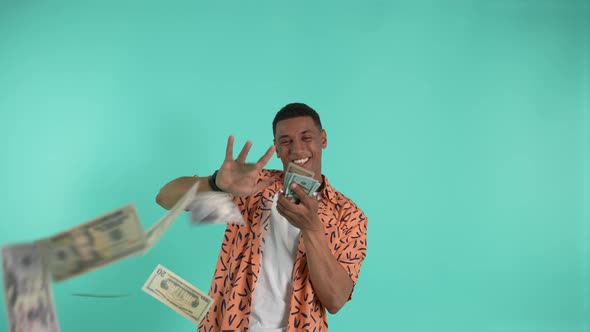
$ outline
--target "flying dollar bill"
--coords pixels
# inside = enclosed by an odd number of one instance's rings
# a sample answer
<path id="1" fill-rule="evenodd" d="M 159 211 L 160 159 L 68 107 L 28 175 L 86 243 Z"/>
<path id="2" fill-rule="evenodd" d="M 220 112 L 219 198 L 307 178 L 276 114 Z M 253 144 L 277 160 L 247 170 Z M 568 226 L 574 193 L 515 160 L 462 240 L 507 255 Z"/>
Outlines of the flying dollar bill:
<path id="1" fill-rule="evenodd" d="M 161 265 L 158 265 L 144 284 L 142 290 L 193 322 L 198 325 L 204 317 L 213 303 L 213 299 L 189 283 Z"/>
<path id="2" fill-rule="evenodd" d="M 155 245 L 170 226 L 178 217 L 181 213 L 187 209 L 189 204 L 194 201 L 199 183 L 198 180 L 177 202 L 166 214 L 146 231 L 145 236 L 146 240 L 145 243 L 145 247 L 142 252 L 145 253 L 151 249 Z"/>
<path id="3" fill-rule="evenodd" d="M 132 203 L 58 234 L 49 238 L 38 241 L 54 281 L 59 282 L 96 269 L 142 251 L 145 245 L 145 236 L 135 208 Z"/>
<path id="4" fill-rule="evenodd" d="M 209 224 L 222 223 L 244 225 L 245 223 L 242 215 L 234 202 L 227 193 L 210 191 L 198 193 L 189 207 L 191 214 L 192 222 L 195 224 Z"/>
<path id="5" fill-rule="evenodd" d="M 2 261 L 6 310 L 8 318 L 9 332 L 60 332 L 54 303 L 49 274 L 45 265 L 38 245 L 32 243 L 4 246 L 2 250 Z"/>

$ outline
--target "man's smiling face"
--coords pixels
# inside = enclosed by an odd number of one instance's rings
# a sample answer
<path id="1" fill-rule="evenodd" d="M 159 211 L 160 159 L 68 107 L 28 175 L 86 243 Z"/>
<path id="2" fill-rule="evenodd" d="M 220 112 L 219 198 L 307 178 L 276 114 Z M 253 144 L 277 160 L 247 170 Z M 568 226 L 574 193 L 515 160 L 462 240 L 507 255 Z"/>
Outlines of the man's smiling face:
<path id="1" fill-rule="evenodd" d="M 275 136 L 274 141 L 276 148 L 277 157 L 281 159 L 285 171 L 290 161 L 315 173 L 315 179 L 322 182 L 321 171 L 321 161 L 322 149 L 326 148 L 327 144 L 327 138 L 325 130 L 319 128 L 310 116 L 300 116 L 279 121 L 276 125 Z"/>

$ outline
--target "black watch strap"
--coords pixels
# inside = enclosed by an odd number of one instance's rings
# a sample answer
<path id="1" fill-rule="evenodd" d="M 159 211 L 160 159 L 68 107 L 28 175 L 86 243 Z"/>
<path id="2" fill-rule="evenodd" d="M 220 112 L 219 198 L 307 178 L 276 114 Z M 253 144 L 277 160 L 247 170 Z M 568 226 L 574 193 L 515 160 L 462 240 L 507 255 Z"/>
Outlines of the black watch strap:
<path id="1" fill-rule="evenodd" d="M 218 170 L 216 170 L 212 175 L 208 177 L 208 183 L 210 187 L 213 191 L 222 192 L 224 191 L 216 185 L 216 177 L 218 173 Z"/>

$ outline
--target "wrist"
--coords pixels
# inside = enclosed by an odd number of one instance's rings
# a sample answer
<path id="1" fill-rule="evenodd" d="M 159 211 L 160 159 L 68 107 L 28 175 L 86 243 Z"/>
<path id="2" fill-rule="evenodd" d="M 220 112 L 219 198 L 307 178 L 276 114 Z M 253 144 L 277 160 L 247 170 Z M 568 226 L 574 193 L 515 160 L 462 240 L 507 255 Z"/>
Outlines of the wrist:
<path id="1" fill-rule="evenodd" d="M 302 229 L 302 234 L 303 240 L 307 249 L 318 248 L 327 245 L 327 239 L 326 239 L 323 231 L 321 231 L 313 229 Z"/>
<path id="2" fill-rule="evenodd" d="M 322 222 L 319 218 L 315 218 L 314 222 L 310 225 L 310 227 L 303 229 L 303 232 L 307 235 L 313 237 L 317 236 L 318 237 L 324 237 L 324 233 L 325 233 Z"/>

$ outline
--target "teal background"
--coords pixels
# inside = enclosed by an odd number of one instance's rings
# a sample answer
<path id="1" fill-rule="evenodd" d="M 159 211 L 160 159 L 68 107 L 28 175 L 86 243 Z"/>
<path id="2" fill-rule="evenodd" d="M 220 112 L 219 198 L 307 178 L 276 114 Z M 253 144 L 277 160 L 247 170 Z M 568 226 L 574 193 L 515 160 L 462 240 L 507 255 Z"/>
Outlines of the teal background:
<path id="1" fill-rule="evenodd" d="M 180 175 L 209 174 L 221 165 L 227 136 L 234 133 L 238 148 L 249 138 L 254 144 L 249 160 L 256 160 L 272 142 L 271 121 L 277 110 L 292 100 L 306 102 L 319 112 L 329 137 L 322 169 L 333 185 L 353 199 L 369 217 L 368 253 L 352 301 L 329 319 L 330 331 L 478 332 L 590 332 L 590 217 L 589 213 L 590 161 L 590 4 L 583 0 L 379 1 L 166 1 L 78 1 L 0 0 L 0 200 L 1 204 L 0 245 L 25 242 L 48 236 L 133 201 L 146 229 L 165 213 L 153 200 L 161 185 Z M 133 258 L 53 286 L 62 331 L 194 331 L 192 324 L 141 291 L 142 284 L 159 262 L 203 290 L 209 287 L 224 228 L 220 225 L 194 227 L 183 215 L 148 255 Z M 73 293 L 128 294 L 118 299 L 76 298 Z M 280 168 L 279 160 L 274 157 L 267 167 Z M 0 330 L 6 329 L 6 315 L 1 315 Z"/>

